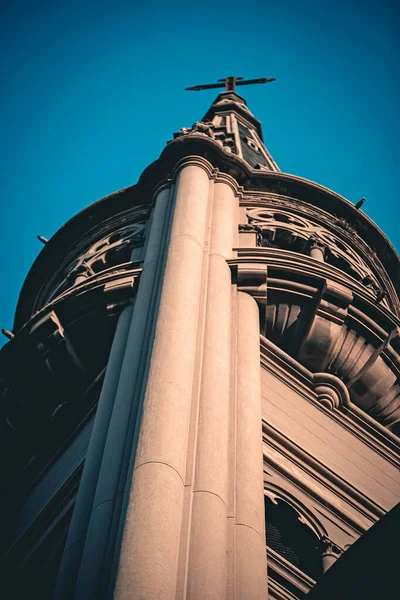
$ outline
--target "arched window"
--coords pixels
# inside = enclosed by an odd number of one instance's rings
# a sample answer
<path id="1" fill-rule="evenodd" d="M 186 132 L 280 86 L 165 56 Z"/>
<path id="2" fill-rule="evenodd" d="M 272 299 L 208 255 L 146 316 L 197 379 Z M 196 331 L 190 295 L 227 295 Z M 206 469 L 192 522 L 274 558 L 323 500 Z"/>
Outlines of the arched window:
<path id="1" fill-rule="evenodd" d="M 290 504 L 279 498 L 265 496 L 265 510 L 266 538 L 267 546 L 273 550 L 297 568 L 310 577 L 316 580 L 322 575 L 322 567 L 321 552 L 319 538 L 305 518 L 294 508 Z"/>

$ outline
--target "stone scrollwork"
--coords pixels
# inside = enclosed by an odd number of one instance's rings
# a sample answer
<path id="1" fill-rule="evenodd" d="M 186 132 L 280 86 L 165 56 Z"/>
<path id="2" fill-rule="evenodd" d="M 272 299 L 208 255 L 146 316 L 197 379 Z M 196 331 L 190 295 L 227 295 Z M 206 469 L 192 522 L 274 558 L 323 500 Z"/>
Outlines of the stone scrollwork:
<path id="1" fill-rule="evenodd" d="M 319 549 L 321 553 L 322 563 L 323 572 L 325 573 L 336 561 L 339 557 L 343 554 L 344 550 L 329 538 L 326 536 L 322 536 L 319 541 Z"/>
<path id="2" fill-rule="evenodd" d="M 247 209 L 248 225 L 259 227 L 257 242 L 257 246 L 272 246 L 306 254 L 326 262 L 347 273 L 364 285 L 367 291 L 373 294 L 378 302 L 385 298 L 385 292 L 367 265 L 355 250 L 345 241 L 324 227 L 303 216 L 284 210 L 273 207 L 269 208 L 258 208 Z"/>
<path id="3" fill-rule="evenodd" d="M 174 133 L 174 139 L 180 138 L 180 137 L 194 134 L 207 136 L 208 137 L 219 144 L 226 151 L 232 153 L 236 153 L 236 147 L 234 135 L 228 132 L 226 126 L 222 125 L 218 126 L 210 121 L 200 121 L 193 124 L 191 128 L 181 128 L 179 132 Z"/>
<path id="4" fill-rule="evenodd" d="M 66 269 L 67 275 L 54 290 L 50 299 L 57 297 L 62 291 L 85 281 L 89 278 L 105 270 L 113 267 L 117 267 L 132 260 L 132 252 L 135 248 L 139 248 L 144 245 L 146 226 L 144 223 L 136 223 L 127 225 L 113 232 L 94 243 L 71 264 L 71 262 Z"/>
<path id="5" fill-rule="evenodd" d="M 314 373 L 313 375 L 314 389 L 317 395 L 318 401 L 324 406 L 330 410 L 339 408 L 350 403 L 350 396 L 348 390 L 343 382 L 337 377 L 329 373 L 324 372 L 322 373 Z"/>

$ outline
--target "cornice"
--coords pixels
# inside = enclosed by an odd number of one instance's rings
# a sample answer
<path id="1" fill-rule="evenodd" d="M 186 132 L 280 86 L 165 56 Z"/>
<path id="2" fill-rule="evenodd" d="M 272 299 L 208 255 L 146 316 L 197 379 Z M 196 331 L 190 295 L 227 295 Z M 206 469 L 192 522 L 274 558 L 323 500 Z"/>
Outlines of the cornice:
<path id="1" fill-rule="evenodd" d="M 101 274 L 97 274 L 89 278 L 84 282 L 76 285 L 70 288 L 52 300 L 35 313 L 16 333 L 14 339 L 9 343 L 15 343 L 33 330 L 38 322 L 47 314 L 53 311 L 58 311 L 61 305 L 69 305 L 74 306 L 73 310 L 67 310 L 63 308 L 64 314 L 69 314 L 73 320 L 75 312 L 79 310 L 80 305 L 87 306 L 91 296 L 93 296 L 93 304 L 97 304 L 99 293 L 102 296 L 104 305 L 111 314 L 113 310 L 119 311 L 119 307 L 121 308 L 130 302 L 133 295 L 134 286 L 138 283 L 142 270 L 142 268 L 133 263 L 129 262 L 104 270 Z"/>
<path id="2" fill-rule="evenodd" d="M 349 431 L 361 441 L 396 467 L 400 469 L 400 440 L 377 421 L 350 402 L 347 388 L 340 379 L 330 373 L 312 373 L 265 337 L 260 336 L 261 356 L 261 365 L 289 387 L 308 401 L 330 418 Z"/>
<path id="3" fill-rule="evenodd" d="M 57 277 L 73 259 L 77 257 L 102 236 L 127 223 L 141 222 L 149 218 L 149 207 L 144 204 L 137 204 L 144 199 L 134 185 L 118 193 L 112 194 L 93 204 L 76 215 L 54 234 L 44 246 L 31 267 L 22 287 L 17 304 L 14 321 L 13 332 L 19 331 L 40 306 L 41 299 L 45 297 L 54 281 L 55 286 Z"/>
<path id="4" fill-rule="evenodd" d="M 282 456 L 287 462 L 287 467 L 281 460 L 277 460 L 272 452 L 264 451 L 264 462 L 293 483 L 304 492 L 329 509 L 332 513 L 341 518 L 344 523 L 348 523 L 356 532 L 362 533 L 368 529 L 371 524 L 375 522 L 385 514 L 386 510 L 334 472 L 270 424 L 263 420 L 262 424 L 263 436 L 263 443 L 275 451 L 278 456 Z M 360 519 L 355 518 L 347 511 L 342 509 L 341 500 L 360 514 Z M 301 475 L 302 471 L 317 482 L 318 486 L 312 488 Z M 332 502 L 323 490 L 328 490 L 339 499 L 338 503 Z"/>
<path id="5" fill-rule="evenodd" d="M 387 291 L 400 317 L 400 303 L 394 287 L 383 265 L 374 249 L 363 238 L 367 226 L 358 219 L 357 224 L 358 229 L 351 225 L 348 221 L 309 203 L 283 194 L 280 195 L 274 192 L 254 193 L 246 191 L 240 205 L 251 212 L 257 209 L 293 215 L 298 217 L 331 233 L 337 240 L 344 241 L 349 247 L 353 249 L 371 271 L 379 280 L 381 287 Z M 307 236 L 307 230 L 304 230 L 303 235 Z M 285 223 L 281 223 L 281 227 L 285 227 Z"/>
<path id="6" fill-rule="evenodd" d="M 309 276 L 311 281 L 319 278 L 328 278 L 347 287 L 350 291 L 355 292 L 370 309 L 381 314 L 384 321 L 389 321 L 393 323 L 393 327 L 400 324 L 400 318 L 393 312 L 381 304 L 378 305 L 374 299 L 359 282 L 348 274 L 335 267 L 324 262 L 317 261 L 309 256 L 286 250 L 264 247 L 236 247 L 233 249 L 237 254 L 237 263 L 268 264 L 269 268 L 275 268 L 285 272 L 297 273 L 304 278 L 305 274 Z"/>
<path id="7" fill-rule="evenodd" d="M 344 219 L 353 227 L 361 227 L 365 244 L 377 251 L 379 258 L 395 284 L 400 294 L 399 258 L 394 248 L 384 234 L 366 214 L 359 210 L 348 200 L 331 190 L 321 185 L 301 177 L 284 173 L 271 171 L 262 171 L 250 168 L 239 156 L 227 152 L 215 141 L 205 135 L 194 133 L 189 135 L 179 137 L 169 143 L 160 155 L 159 159 L 150 165 L 143 173 L 139 181 L 142 185 L 154 188 L 154 184 L 165 178 L 167 173 L 171 173 L 176 163 L 185 156 L 192 155 L 198 155 L 204 157 L 216 168 L 232 176 L 244 188 L 245 193 L 252 194 L 271 192 L 281 197 L 290 198 L 318 208 L 328 214 L 335 214 L 338 219 Z"/>
<path id="8" fill-rule="evenodd" d="M 298 600 L 298 593 L 294 594 L 286 589 L 285 585 L 287 585 L 286 580 L 283 585 L 279 582 L 274 580 L 272 573 L 274 572 L 274 569 L 270 569 L 268 573 L 268 597 L 272 600 Z"/>
<path id="9" fill-rule="evenodd" d="M 315 585 L 316 581 L 287 560 L 267 545 L 267 560 L 268 570 L 271 570 L 278 574 L 290 584 L 291 588 L 301 592 L 302 594 L 306 593 Z M 290 594 L 290 598 L 297 597 Z M 270 577 L 267 584 L 270 585 Z"/>
<path id="10" fill-rule="evenodd" d="M 398 431 L 399 405 L 400 345 L 398 320 L 389 310 L 349 290 L 348 286 L 328 276 L 324 263 L 305 256 L 296 260 L 299 254 L 267 248 L 265 253 L 248 253 L 248 249 L 237 250 L 238 256 L 227 261 L 232 271 L 232 280 L 242 292 L 248 293 L 257 301 L 260 312 L 260 332 L 293 357 L 312 373 L 329 373 L 339 377 L 345 384 L 350 393 L 351 402 L 373 415 L 386 427 Z M 331 398 L 330 403 L 334 406 L 342 405 L 344 401 Z"/>

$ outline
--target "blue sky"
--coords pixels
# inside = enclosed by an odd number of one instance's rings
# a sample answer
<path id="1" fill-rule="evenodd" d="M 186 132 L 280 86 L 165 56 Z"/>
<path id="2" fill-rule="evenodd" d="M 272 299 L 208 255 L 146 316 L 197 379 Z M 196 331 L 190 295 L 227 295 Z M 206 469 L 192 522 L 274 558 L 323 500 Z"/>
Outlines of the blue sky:
<path id="1" fill-rule="evenodd" d="M 0 238 L 4 287 L 0 299 L 0 326 L 11 329 L 19 291 L 29 269 L 42 246 L 36 237 L 38 233 L 49 238 L 75 213 L 105 195 L 136 182 L 143 169 L 158 156 L 173 132 L 201 118 L 215 97 L 216 91 L 183 92 L 185 86 L 211 82 L 229 75 L 248 77 L 277 77 L 276 83 L 241 89 L 253 113 L 262 121 L 266 144 L 282 171 L 300 175 L 329 187 L 354 202 L 366 196 L 365 212 L 377 223 L 398 249 L 400 241 L 395 174 L 395 143 L 399 138 L 397 68 L 399 56 L 395 38 L 400 19 L 393 2 L 300 0 L 265 1 L 173 2 L 59 0 L 51 2 L 4 0 L 0 9 L 0 49 L 1 81 L 0 114 L 2 141 L 0 145 L 2 234 Z"/>

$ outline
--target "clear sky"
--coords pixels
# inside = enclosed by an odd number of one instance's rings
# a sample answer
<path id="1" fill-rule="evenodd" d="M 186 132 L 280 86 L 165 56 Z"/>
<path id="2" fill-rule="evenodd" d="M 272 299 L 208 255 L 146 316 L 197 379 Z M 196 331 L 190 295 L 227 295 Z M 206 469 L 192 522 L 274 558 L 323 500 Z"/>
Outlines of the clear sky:
<path id="1" fill-rule="evenodd" d="M 387 0 L 287 0 L 152 2 L 148 1 L 56 0 L 52 2 L 29 0 L 3 0 L 0 9 L 0 55 L 2 92 L 0 99 L 1 140 L 0 148 L 2 221 L 1 250 L 2 292 L 0 296 L 0 327 L 11 328 L 19 291 L 30 266 L 42 247 L 36 234 L 49 238 L 75 213 L 106 194 L 135 183 L 143 169 L 158 156 L 173 132 L 200 119 L 216 96 L 216 91 L 186 92 L 182 88 L 231 75 L 247 77 L 277 77 L 274 83 L 240 89 L 253 113 L 262 121 L 266 144 L 282 171 L 314 180 L 356 202 L 363 196 L 368 199 L 363 208 L 399 249 L 400 241 L 395 174 L 395 144 L 400 138 L 398 111 L 399 98 L 397 33 L 400 25 L 397 3 Z"/>

